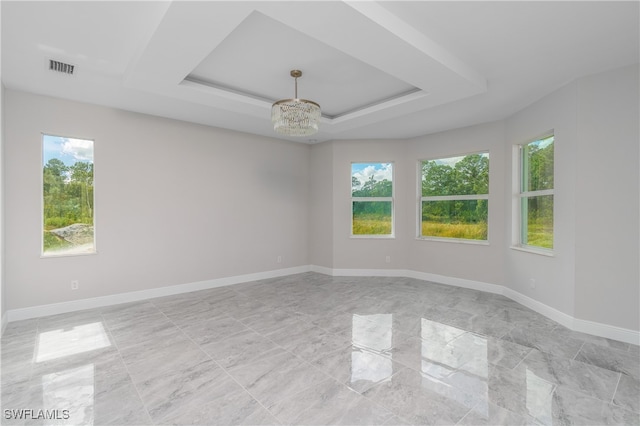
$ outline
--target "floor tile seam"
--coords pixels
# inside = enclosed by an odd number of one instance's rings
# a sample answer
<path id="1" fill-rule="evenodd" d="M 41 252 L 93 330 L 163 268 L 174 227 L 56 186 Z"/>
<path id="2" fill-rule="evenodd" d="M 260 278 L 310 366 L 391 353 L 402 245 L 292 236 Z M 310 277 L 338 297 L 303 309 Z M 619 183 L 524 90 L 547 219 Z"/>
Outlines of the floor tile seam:
<path id="1" fill-rule="evenodd" d="M 571 392 L 583 398 L 591 399 L 602 403 L 606 405 L 612 405 L 619 408 L 629 411 L 633 412 L 633 411 L 615 404 L 611 401 L 599 398 L 599 397 L 586 393 L 569 386 L 562 384 L 554 384 L 555 388 L 553 389 L 552 394 L 555 394 L 558 390 L 562 390 Z M 615 391 L 614 394 L 615 397 Z"/>
<path id="2" fill-rule="evenodd" d="M 235 383 L 254 400 L 258 404 L 275 418 L 271 412 L 264 405 L 261 401 L 248 390 L 230 374 L 231 373 L 219 363 L 197 343 L 189 336 L 176 324 L 169 318 L 166 318 L 175 325 L 187 338 L 190 341 L 203 353 Z"/>
<path id="3" fill-rule="evenodd" d="M 483 401 L 479 401 L 479 402 L 472 406 L 455 424 L 456 426 L 461 424 L 461 423 L 474 409 L 480 405 Z M 487 400 L 485 400 L 485 402 L 490 402 Z M 503 409 L 507 410 L 504 408 L 503 408 Z"/>
<path id="4" fill-rule="evenodd" d="M 300 357 L 299 357 L 294 353 L 284 346 L 280 344 L 271 338 L 269 336 L 278 332 L 282 330 L 277 330 L 268 334 L 262 333 L 243 323 L 246 327 L 278 346 L 302 360 L 307 361 Z M 319 329 L 333 336 L 342 337 L 337 333 L 332 332 L 314 324 L 303 319 L 299 321 L 305 322 L 308 325 Z M 350 345 L 345 345 L 346 348 Z"/>
<path id="5" fill-rule="evenodd" d="M 531 348 L 527 346 L 522 346 L 529 348 L 529 350 L 522 358 L 511 370 L 515 371 L 525 360 L 528 356 L 532 354 L 534 350 L 536 350 L 535 348 Z"/>
<path id="6" fill-rule="evenodd" d="M 326 382 L 333 381 L 340 385 L 344 385 L 340 381 L 328 375 L 327 374 L 327 378 L 313 385 L 311 385 L 293 394 L 286 398 L 279 399 L 273 402 L 270 407 L 286 402 L 293 399 L 299 395 L 316 386 L 319 386 Z M 298 412 L 296 418 L 302 414 L 308 411 L 315 406 L 319 402 L 317 402 L 308 406 L 304 409 Z M 284 425 L 291 424 L 284 421 L 279 417 L 275 415 L 272 411 L 267 408 L 268 412 L 275 418 Z"/>
<path id="7" fill-rule="evenodd" d="M 404 422 L 405 424 L 410 425 L 415 424 L 403 416 L 396 411 L 394 406 L 387 406 L 387 405 L 377 401 L 371 396 L 366 394 L 375 388 L 383 386 L 386 383 L 392 381 L 392 378 L 407 368 L 403 364 L 403 368 L 395 372 L 390 376 L 384 380 L 382 380 L 370 387 L 365 390 L 361 395 L 375 405 L 385 408 L 387 410 Z"/>
<path id="8" fill-rule="evenodd" d="M 616 405 L 617 407 L 617 404 L 614 404 L 615 395 L 616 395 L 621 379 L 622 375 L 622 373 L 618 373 L 618 379 L 614 390 L 611 399 L 610 403 Z"/>
<path id="9" fill-rule="evenodd" d="M 571 359 L 558 356 L 556 356 L 560 358 L 569 360 L 572 364 L 576 364 L 586 367 L 584 368 L 594 369 L 598 371 L 602 370 L 608 372 L 623 375 L 628 375 L 628 376 L 633 378 L 633 376 L 631 376 L 620 371 L 610 369 L 603 366 L 580 360 L 576 359 Z"/>
<path id="10" fill-rule="evenodd" d="M 483 377 L 476 374 L 468 371 L 461 368 L 454 368 L 456 369 L 451 369 L 452 373 L 462 373 L 474 378 L 476 378 L 488 385 L 489 376 Z M 426 374 L 421 370 L 419 370 L 406 364 L 401 361 L 393 360 L 393 362 L 396 362 L 401 365 L 404 369 L 408 369 L 417 373 L 421 375 Z M 460 391 L 466 392 L 467 388 L 463 386 L 455 384 L 449 384 L 448 382 L 448 386 Z M 490 366 L 498 367 L 507 371 L 514 371 L 494 364 L 490 363 L 489 362 Z M 433 364 L 443 367 L 447 368 L 448 366 L 439 362 L 433 362 Z M 463 364 L 461 367 L 465 366 Z M 395 372 L 392 376 L 396 374 Z"/>
<path id="11" fill-rule="evenodd" d="M 117 343 L 110 330 L 107 327 L 107 332 L 112 340 L 113 340 L 113 344 L 116 348 L 119 357 L 131 383 L 139 399 L 146 414 L 148 419 L 154 424 L 156 424 L 150 414 L 149 409 L 145 401 L 142 397 L 137 385 L 133 378 L 118 346 Z"/>
<path id="12" fill-rule="evenodd" d="M 108 326 L 103 317 L 103 323 L 105 329 L 109 334 L 114 343 L 118 352 L 122 358 L 124 363 L 124 357 L 122 357 L 122 350 L 128 350 L 140 344 L 139 342 L 121 347 L 117 343 L 115 338 L 114 331 L 120 330 L 118 329 L 114 330 Z M 180 332 L 184 334 L 184 332 L 171 321 L 170 323 L 177 328 Z M 150 339 L 150 341 L 156 340 L 155 337 L 154 339 Z M 167 318 L 166 315 L 162 314 Z"/>
<path id="13" fill-rule="evenodd" d="M 589 394 L 564 383 L 561 383 L 561 380 L 555 370 L 550 366 L 548 367 L 552 370 L 551 373 L 554 378 L 554 382 L 557 386 L 561 386 L 571 390 L 591 397 L 605 402 L 607 401 L 595 395 Z M 584 364 L 588 368 L 594 368 L 598 370 L 603 368 L 594 365 Z M 618 376 L 616 383 L 616 390 L 617 388 L 617 383 L 619 383 L 621 373 L 615 372 Z M 580 362 L 578 361 L 569 359 L 570 367 L 574 366 L 570 364 L 572 363 Z M 615 395 L 615 388 L 612 394 L 611 401 Z M 602 369 L 607 371 L 614 372 L 610 370 Z"/>
<path id="14" fill-rule="evenodd" d="M 336 378 L 317 367 L 312 362 L 305 359 L 297 355 L 293 352 L 274 341 L 252 329 L 251 330 L 259 334 L 263 337 L 267 339 L 285 352 L 293 356 L 297 360 L 301 362 L 302 364 L 312 368 L 321 374 L 327 377 L 319 383 L 329 380 L 333 380 L 340 384 L 345 385 Z M 301 393 L 316 385 L 312 384 L 304 387 L 292 396 L 292 397 Z M 278 355 L 277 353 L 266 358 L 262 358 L 249 363 L 246 365 L 250 365 L 261 360 L 272 358 Z M 279 399 L 271 404 L 274 405 L 285 400 L 284 399 Z M 253 397 L 258 401 L 258 398 Z M 351 346 L 345 346 L 345 348 Z M 267 409 L 270 413 L 272 412 Z M 231 375 L 228 371 L 227 373 Z M 273 413 L 271 414 L 275 417 Z"/>
<path id="15" fill-rule="evenodd" d="M 333 378 L 333 377 L 320 369 L 313 364 L 313 362 L 321 358 L 316 358 L 310 361 L 307 360 L 297 355 L 292 351 L 271 339 L 266 335 L 260 333 L 252 328 L 247 326 L 248 328 L 274 344 L 279 348 L 295 357 L 298 360 L 310 366 L 321 373 L 325 375 L 329 378 Z M 338 349 L 330 353 L 338 352 L 336 351 L 342 350 L 351 346 L 351 344 L 343 346 L 345 347 Z M 268 359 L 276 356 L 279 354 L 274 354 L 266 358 L 260 358 L 263 359 Z M 249 365 L 253 363 L 249 363 Z M 336 381 L 340 381 L 336 379 Z"/>
<path id="16" fill-rule="evenodd" d="M 39 330 L 39 324 L 40 320 L 39 318 L 36 324 L 36 332 L 33 338 L 34 342 L 33 351 L 29 365 L 28 381 L 30 382 L 35 378 L 34 375 L 36 359 L 36 355 L 38 350 Z"/>
<path id="17" fill-rule="evenodd" d="M 587 342 L 583 340 L 581 345 L 577 352 L 575 354 L 571 359 L 575 361 L 577 361 L 576 359 L 579 354 L 582 350 L 586 343 Z"/>
<path id="18" fill-rule="evenodd" d="M 557 387 L 562 386 L 562 387 L 589 397 L 597 399 L 606 402 L 606 401 L 601 399 L 596 396 L 591 395 L 583 392 L 570 386 L 554 381 L 550 381 L 544 378 L 540 377 L 540 379 L 552 384 Z M 615 373 L 621 375 L 622 373 L 611 370 L 606 369 L 592 364 L 584 363 L 580 361 L 571 359 L 569 358 L 559 357 L 572 363 L 576 363 L 584 364 L 588 368 L 593 368 L 593 367 Z M 533 353 L 534 349 L 532 349 L 511 371 L 517 370 L 522 363 Z M 550 355 L 555 357 L 559 356 L 542 352 L 540 352 L 544 355 Z M 552 371 L 552 376 L 557 377 L 554 370 Z M 612 398 L 615 396 L 615 389 Z M 618 377 L 618 384 L 620 380 L 620 377 Z M 559 382 L 561 380 L 555 379 Z M 617 390 L 617 384 L 616 387 Z"/>
<path id="19" fill-rule="evenodd" d="M 362 400 L 367 401 L 373 405 L 382 409 L 388 412 L 390 414 L 385 418 L 385 422 L 388 421 L 395 416 L 398 417 L 394 412 L 381 404 L 366 397 L 361 393 L 351 388 L 344 383 L 342 383 L 338 380 L 336 380 L 340 385 L 346 388 L 349 392 L 353 392 L 355 394 L 353 399 L 347 406 L 347 411 L 355 406 Z"/>

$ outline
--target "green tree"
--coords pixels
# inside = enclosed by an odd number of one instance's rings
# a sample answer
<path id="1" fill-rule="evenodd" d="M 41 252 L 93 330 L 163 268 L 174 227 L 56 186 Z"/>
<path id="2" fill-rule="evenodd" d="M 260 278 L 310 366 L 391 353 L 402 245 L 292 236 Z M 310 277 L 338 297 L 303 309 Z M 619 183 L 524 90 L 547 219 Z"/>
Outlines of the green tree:
<path id="1" fill-rule="evenodd" d="M 423 163 L 422 168 L 422 196 L 435 196 L 452 195 L 453 191 L 455 187 L 454 182 L 453 168 L 449 165 L 436 163 L 436 161 L 428 161 Z"/>
<path id="2" fill-rule="evenodd" d="M 45 229 L 49 229 L 66 226 L 75 223 L 93 223 L 93 164 L 86 162 L 77 162 L 70 166 L 66 166 L 60 159 L 54 158 L 48 161 L 43 168 L 43 189 L 44 221 Z"/>
<path id="3" fill-rule="evenodd" d="M 93 215 L 93 163 L 77 162 L 70 167 L 70 190 L 75 192 L 79 202 L 79 218 L 83 221 L 92 221 Z"/>
<path id="4" fill-rule="evenodd" d="M 457 161 L 453 166 L 446 164 L 439 164 L 435 161 L 425 161 L 422 165 L 422 196 L 471 195 L 488 193 L 489 177 L 489 160 L 487 156 L 482 154 L 470 154 Z M 427 201 L 422 203 L 422 221 L 431 221 L 445 223 L 455 223 L 459 222 L 472 223 L 486 221 L 487 215 L 487 200 L 445 200 L 441 201 Z"/>

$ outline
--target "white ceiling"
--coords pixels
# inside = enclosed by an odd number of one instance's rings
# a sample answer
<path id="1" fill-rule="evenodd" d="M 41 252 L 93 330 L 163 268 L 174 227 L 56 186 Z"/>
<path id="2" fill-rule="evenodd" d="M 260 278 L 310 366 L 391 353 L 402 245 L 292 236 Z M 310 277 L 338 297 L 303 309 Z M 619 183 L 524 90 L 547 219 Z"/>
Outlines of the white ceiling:
<path id="1" fill-rule="evenodd" d="M 1 1 L 2 83 L 9 88 L 274 137 L 269 115 L 272 101 L 293 97 L 293 79 L 288 75 L 291 68 L 304 71 L 298 83 L 298 96 L 318 102 L 324 109 L 320 132 L 310 138 L 285 138 L 310 143 L 334 139 L 406 138 L 504 118 L 575 78 L 639 62 L 640 44 L 640 3 L 636 1 L 545 2 L 367 1 L 291 1 L 287 2 L 205 1 L 187 2 L 123 1 L 31 2 Z M 73 77 L 47 70 L 49 58 L 76 65 Z"/>

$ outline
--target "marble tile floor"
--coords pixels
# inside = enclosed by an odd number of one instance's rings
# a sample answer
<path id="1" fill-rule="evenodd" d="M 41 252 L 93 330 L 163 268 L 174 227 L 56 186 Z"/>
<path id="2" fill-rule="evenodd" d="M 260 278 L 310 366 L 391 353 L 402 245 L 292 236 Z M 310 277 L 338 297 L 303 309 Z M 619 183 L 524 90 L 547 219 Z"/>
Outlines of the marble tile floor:
<path id="1" fill-rule="evenodd" d="M 640 424 L 640 352 L 637 346 L 572 331 L 504 297 L 497 295 L 404 278 L 355 278 L 306 273 L 138 302 L 10 323 L 1 339 L 2 424 L 49 425 L 67 424 L 122 425 L 221 424 L 388 425 L 423 424 L 432 425 L 571 425 Z"/>

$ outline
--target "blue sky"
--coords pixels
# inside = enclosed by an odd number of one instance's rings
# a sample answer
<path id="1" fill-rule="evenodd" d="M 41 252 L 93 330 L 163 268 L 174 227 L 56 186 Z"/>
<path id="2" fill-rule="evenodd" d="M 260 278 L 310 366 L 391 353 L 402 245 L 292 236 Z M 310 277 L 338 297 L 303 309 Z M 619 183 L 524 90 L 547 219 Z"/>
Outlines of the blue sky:
<path id="1" fill-rule="evenodd" d="M 93 163 L 93 141 L 89 140 L 78 139 L 47 135 L 43 135 L 43 165 L 53 158 L 57 158 L 64 162 L 68 167 L 80 161 Z"/>
<path id="2" fill-rule="evenodd" d="M 392 163 L 352 163 L 351 173 L 353 177 L 356 177 L 360 181 L 362 186 L 373 174 L 375 180 L 378 181 L 385 179 L 392 181 Z"/>

